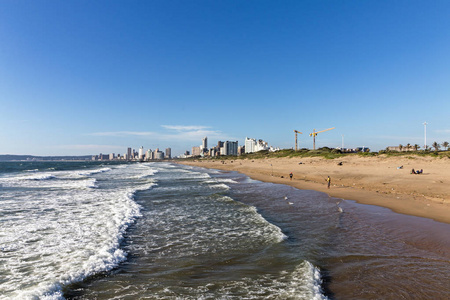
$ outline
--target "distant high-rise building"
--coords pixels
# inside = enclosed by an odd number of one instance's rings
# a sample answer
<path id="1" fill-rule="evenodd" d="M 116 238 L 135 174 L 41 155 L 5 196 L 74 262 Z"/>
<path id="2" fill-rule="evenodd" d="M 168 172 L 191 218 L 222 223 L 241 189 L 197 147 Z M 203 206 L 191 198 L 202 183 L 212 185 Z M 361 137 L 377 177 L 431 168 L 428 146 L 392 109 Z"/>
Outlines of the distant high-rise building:
<path id="1" fill-rule="evenodd" d="M 100 161 L 101 160 L 109 160 L 109 155 L 100 153 L 98 157 Z"/>
<path id="2" fill-rule="evenodd" d="M 171 159 L 171 148 L 166 148 L 166 152 L 165 155 L 167 159 Z"/>
<path id="3" fill-rule="evenodd" d="M 201 154 L 201 150 L 200 147 L 192 147 L 192 155 L 195 156 L 199 156 Z"/>
<path id="4" fill-rule="evenodd" d="M 202 151 L 205 151 L 203 150 L 207 149 L 207 137 L 204 137 L 202 140 Z"/>
<path id="5" fill-rule="evenodd" d="M 256 139 L 253 139 L 246 137 L 245 142 L 245 153 L 251 153 L 255 152 L 256 143 Z"/>
<path id="6" fill-rule="evenodd" d="M 112 153 L 110 154 L 109 155 L 109 160 L 114 160 L 115 159 L 115 155 L 116 154 Z"/>
<path id="7" fill-rule="evenodd" d="M 132 158 L 132 148 L 128 148 L 127 151 L 126 158 L 127 160 L 131 160 Z"/>
<path id="8" fill-rule="evenodd" d="M 243 146 L 238 146 L 238 155 L 241 155 L 245 153 L 245 147 Z"/>
<path id="9" fill-rule="evenodd" d="M 269 148 L 268 143 L 260 139 L 258 141 L 255 139 L 250 138 L 246 138 L 245 141 L 245 153 L 251 153 L 260 151 L 265 150 L 269 150 Z"/>
<path id="10" fill-rule="evenodd" d="M 221 149 L 223 148 L 224 142 L 220 141 L 218 141 L 217 145 L 213 148 L 215 148 L 215 152 L 214 154 L 215 156 L 219 156 L 222 155 L 222 151 Z"/>
<path id="11" fill-rule="evenodd" d="M 234 141 L 226 141 L 221 149 L 221 154 L 224 155 L 238 155 L 238 141 L 232 142 Z"/>
<path id="12" fill-rule="evenodd" d="M 152 150 L 150 149 L 149 148 L 146 152 L 145 156 L 145 160 L 147 161 L 152 159 Z"/>
<path id="13" fill-rule="evenodd" d="M 144 149 L 142 145 L 139 149 L 139 159 L 144 159 Z"/>
<path id="14" fill-rule="evenodd" d="M 164 158 L 164 152 L 160 151 L 159 151 L 158 147 L 153 153 L 154 157 L 154 159 L 159 160 L 163 160 Z"/>

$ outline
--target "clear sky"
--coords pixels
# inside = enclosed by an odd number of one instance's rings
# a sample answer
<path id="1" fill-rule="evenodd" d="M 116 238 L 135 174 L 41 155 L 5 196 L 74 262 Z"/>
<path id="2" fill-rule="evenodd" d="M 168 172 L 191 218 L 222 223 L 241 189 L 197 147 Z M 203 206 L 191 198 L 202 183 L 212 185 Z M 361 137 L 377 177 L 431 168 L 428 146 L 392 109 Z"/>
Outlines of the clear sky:
<path id="1" fill-rule="evenodd" d="M 299 137 L 299 147 L 312 148 L 311 131 L 337 127 L 317 136 L 317 146 L 341 147 L 343 135 L 345 147 L 369 146 L 373 151 L 400 144 L 424 144 L 424 121 L 428 122 L 427 143 L 450 141 L 450 1 L 305 1 L 223 0 L 197 1 L 146 0 L 140 1 L 0 0 L 0 154 L 75 155 L 106 153 L 124 153 L 127 147 L 151 149 L 171 147 L 176 155 L 201 144 L 202 137 L 208 136 L 210 146 L 220 140 L 238 140 L 242 146 L 246 136 L 266 140 L 271 145 L 282 148 L 294 147 L 294 129 L 304 132 Z"/>

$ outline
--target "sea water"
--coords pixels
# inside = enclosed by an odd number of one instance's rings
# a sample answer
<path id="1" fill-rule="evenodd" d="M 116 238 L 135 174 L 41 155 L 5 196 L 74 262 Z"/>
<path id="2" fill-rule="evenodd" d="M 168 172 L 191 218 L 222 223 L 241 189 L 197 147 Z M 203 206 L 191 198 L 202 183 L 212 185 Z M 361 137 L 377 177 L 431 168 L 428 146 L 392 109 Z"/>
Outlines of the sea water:
<path id="1" fill-rule="evenodd" d="M 288 186 L 259 182 L 237 173 L 203 169 L 167 163 L 129 163 L 123 164 L 87 162 L 58 163 L 52 162 L 0 163 L 0 299 L 372 299 L 423 298 L 446 299 L 450 291 L 446 278 L 450 277 L 449 226 L 429 220 L 395 214 L 387 210 L 332 198 L 322 193 L 298 190 Z"/>

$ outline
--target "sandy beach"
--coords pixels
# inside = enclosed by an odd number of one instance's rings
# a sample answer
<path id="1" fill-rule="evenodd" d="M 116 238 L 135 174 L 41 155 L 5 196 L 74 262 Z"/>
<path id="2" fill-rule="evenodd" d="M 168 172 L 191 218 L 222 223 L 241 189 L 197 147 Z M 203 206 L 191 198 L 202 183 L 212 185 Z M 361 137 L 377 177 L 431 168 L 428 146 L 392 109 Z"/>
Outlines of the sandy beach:
<path id="1" fill-rule="evenodd" d="M 354 155 L 335 159 L 314 158 L 278 158 L 225 160 L 213 159 L 201 159 L 193 161 L 186 160 L 179 163 L 207 168 L 235 171 L 241 172 L 256 180 L 290 185 L 300 189 L 313 190 L 327 193 L 333 197 L 356 201 L 363 204 L 376 205 L 388 208 L 399 213 L 428 218 L 445 223 L 450 223 L 450 159 L 414 156 L 396 157 L 387 157 L 382 155 L 377 157 L 363 157 Z M 423 170 L 423 174 L 411 174 L 411 169 Z M 331 184 L 328 190 L 326 179 L 329 175 L 331 179 Z M 292 171 L 293 175 L 292 181 L 288 176 Z"/>

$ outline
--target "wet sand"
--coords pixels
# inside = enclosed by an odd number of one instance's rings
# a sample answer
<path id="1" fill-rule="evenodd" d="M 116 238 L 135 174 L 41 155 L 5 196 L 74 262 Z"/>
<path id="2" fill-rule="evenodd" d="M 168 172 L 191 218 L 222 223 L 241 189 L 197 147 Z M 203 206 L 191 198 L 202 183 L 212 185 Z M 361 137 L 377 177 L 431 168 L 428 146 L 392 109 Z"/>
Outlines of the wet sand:
<path id="1" fill-rule="evenodd" d="M 441 222 L 450 224 L 450 159 L 444 158 L 420 157 L 416 156 L 394 157 L 381 156 L 375 157 L 348 156 L 336 159 L 312 158 L 277 158 L 233 160 L 203 159 L 192 161 L 183 161 L 179 163 L 209 168 L 236 171 L 243 173 L 256 180 L 290 185 L 300 189 L 322 191 L 333 197 L 356 201 L 363 204 L 375 205 L 388 208 L 399 213 L 432 219 Z M 423 174 L 411 174 L 412 169 L 423 169 Z M 331 186 L 328 190 L 326 179 L 329 175 L 331 179 Z M 292 171 L 293 175 L 292 181 L 288 176 Z"/>

